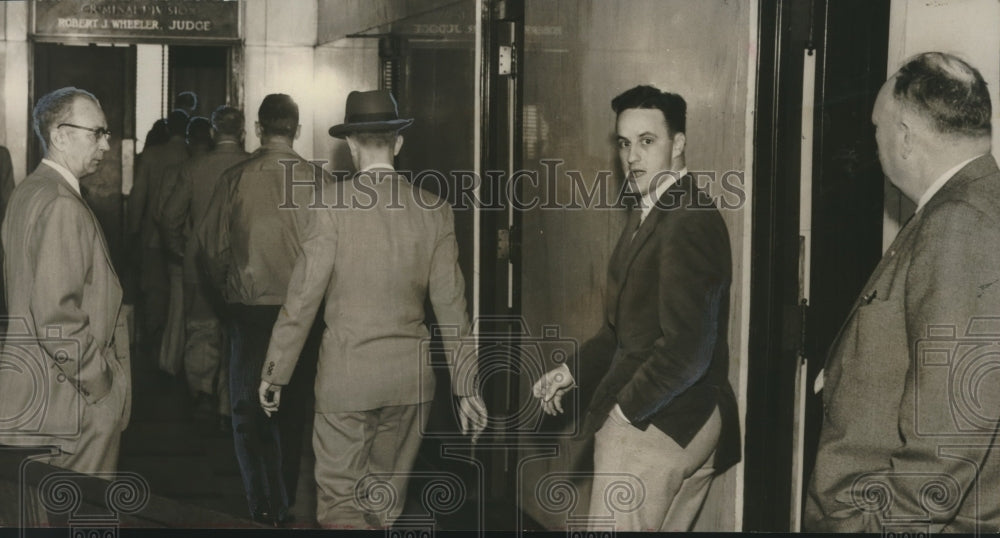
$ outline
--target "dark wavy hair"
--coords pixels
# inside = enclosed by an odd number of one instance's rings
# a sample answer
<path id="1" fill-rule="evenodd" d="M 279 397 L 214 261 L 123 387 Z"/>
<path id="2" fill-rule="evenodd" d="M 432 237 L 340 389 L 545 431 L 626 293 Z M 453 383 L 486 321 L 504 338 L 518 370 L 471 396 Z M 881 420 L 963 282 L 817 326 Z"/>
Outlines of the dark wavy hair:
<path id="1" fill-rule="evenodd" d="M 620 94 L 612 100 L 611 105 L 616 114 L 620 114 L 625 110 L 634 108 L 643 109 L 658 109 L 662 112 L 667 124 L 667 131 L 671 137 L 680 132 L 686 132 L 686 102 L 680 95 L 661 91 L 653 86 L 639 85 Z"/>
<path id="2" fill-rule="evenodd" d="M 265 136 L 277 136 L 294 137 L 298 127 L 299 117 L 299 109 L 294 100 L 287 94 L 276 93 L 267 95 L 262 102 L 258 111 L 258 121 Z"/>
<path id="3" fill-rule="evenodd" d="M 940 52 L 926 52 L 913 57 L 905 63 L 895 76 L 893 95 L 897 102 L 913 110 L 930 121 L 937 131 L 943 134 L 958 135 L 977 138 L 991 136 L 991 103 L 986 82 L 978 70 L 956 56 Z"/>
<path id="4" fill-rule="evenodd" d="M 211 121 L 213 128 L 220 133 L 231 136 L 238 137 L 241 133 L 244 127 L 245 120 L 244 115 L 241 110 L 227 105 L 223 105 L 215 109 L 212 114 Z"/>

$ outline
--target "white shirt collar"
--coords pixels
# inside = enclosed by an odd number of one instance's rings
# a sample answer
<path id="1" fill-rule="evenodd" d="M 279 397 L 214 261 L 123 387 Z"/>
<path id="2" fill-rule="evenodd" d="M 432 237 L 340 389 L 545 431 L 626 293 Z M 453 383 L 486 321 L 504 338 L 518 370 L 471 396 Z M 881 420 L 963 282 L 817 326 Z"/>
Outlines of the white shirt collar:
<path id="1" fill-rule="evenodd" d="M 79 181 L 70 171 L 60 164 L 47 158 L 43 158 L 41 162 L 51 167 L 62 175 L 62 176 L 78 194 L 81 194 Z"/>
<path id="2" fill-rule="evenodd" d="M 921 197 L 917 206 L 916 211 L 920 211 L 933 196 L 958 172 L 968 164 L 983 155 L 977 155 L 960 163 L 943 173 L 925 192 Z"/>
<path id="3" fill-rule="evenodd" d="M 661 196 L 681 178 L 688 174 L 687 168 L 685 167 L 675 173 L 664 173 L 660 176 L 664 179 L 658 183 L 654 191 L 641 198 L 642 210 L 640 222 L 644 221 Z"/>
<path id="4" fill-rule="evenodd" d="M 385 169 L 394 170 L 394 166 L 392 164 L 388 164 L 379 162 L 377 163 L 373 163 L 367 166 L 358 172 L 363 172 L 368 171 L 374 169 Z"/>

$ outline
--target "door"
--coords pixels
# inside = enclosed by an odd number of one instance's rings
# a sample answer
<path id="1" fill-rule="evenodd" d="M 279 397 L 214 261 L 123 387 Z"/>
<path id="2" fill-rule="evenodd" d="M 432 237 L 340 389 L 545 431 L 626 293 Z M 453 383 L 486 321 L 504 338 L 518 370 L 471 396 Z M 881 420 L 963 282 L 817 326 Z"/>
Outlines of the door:
<path id="1" fill-rule="evenodd" d="M 219 106 L 227 104 L 231 81 L 229 65 L 232 48 L 221 46 L 181 46 L 171 45 L 169 49 L 169 79 L 168 84 L 171 108 L 175 108 L 173 101 L 180 92 L 191 91 L 197 95 L 198 103 L 193 115 L 210 118 L 212 112 Z"/>
<path id="2" fill-rule="evenodd" d="M 122 174 L 123 139 L 134 139 L 134 114 L 135 46 L 72 46 L 37 42 L 34 46 L 34 83 L 32 89 L 32 103 L 45 94 L 58 88 L 73 86 L 92 92 L 101 104 L 112 134 L 109 142 L 110 148 L 96 172 L 81 179 L 81 192 L 98 219 L 107 241 L 113 265 L 120 276 L 124 278 Z M 43 156 L 40 143 L 34 135 L 29 145 L 28 170 L 34 170 Z"/>
<path id="3" fill-rule="evenodd" d="M 821 400 L 813 385 L 829 347 L 850 306 L 881 256 L 883 183 L 870 117 L 875 97 L 885 79 L 888 48 L 889 1 L 825 0 L 813 2 L 766 0 L 760 2 L 759 75 L 756 106 L 753 265 L 746 448 L 744 531 L 798 531 L 804 496 L 814 461 L 822 419 Z M 811 104 L 813 114 L 803 123 L 803 109 Z M 804 87 L 815 91 L 803 96 Z"/>

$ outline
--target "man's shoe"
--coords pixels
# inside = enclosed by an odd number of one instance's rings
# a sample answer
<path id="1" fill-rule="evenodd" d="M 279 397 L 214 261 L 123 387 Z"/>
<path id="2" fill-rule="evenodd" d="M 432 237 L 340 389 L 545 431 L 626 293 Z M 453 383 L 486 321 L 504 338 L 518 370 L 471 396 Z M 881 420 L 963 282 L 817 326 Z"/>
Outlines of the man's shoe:
<path id="1" fill-rule="evenodd" d="M 274 519 L 269 511 L 265 509 L 260 509 L 252 512 L 251 514 L 253 521 L 259 524 L 270 526 L 274 525 Z"/>
<path id="2" fill-rule="evenodd" d="M 273 523 L 274 527 L 283 527 L 290 524 L 294 522 L 294 516 L 287 510 L 280 510 L 274 518 Z"/>

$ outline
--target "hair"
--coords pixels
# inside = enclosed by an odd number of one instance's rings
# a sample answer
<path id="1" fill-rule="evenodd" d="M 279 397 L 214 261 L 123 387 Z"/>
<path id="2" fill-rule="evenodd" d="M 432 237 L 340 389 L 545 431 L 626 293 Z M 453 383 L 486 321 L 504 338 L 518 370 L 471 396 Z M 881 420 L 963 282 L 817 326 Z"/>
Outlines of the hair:
<path id="1" fill-rule="evenodd" d="M 668 134 L 672 137 L 679 132 L 686 132 L 686 102 L 680 95 L 661 91 L 653 86 L 639 85 L 620 94 L 612 100 L 611 105 L 617 115 L 628 109 L 657 109 L 661 111 L 666 121 Z"/>
<path id="2" fill-rule="evenodd" d="M 37 101 L 32 114 L 34 131 L 42 143 L 45 152 L 51 143 L 50 133 L 53 128 L 61 123 L 65 123 L 71 118 L 75 101 L 79 98 L 89 99 L 100 108 L 100 103 L 94 95 L 87 91 L 74 87 L 65 87 L 53 91 L 43 96 Z"/>
<path id="3" fill-rule="evenodd" d="M 298 127 L 299 117 L 298 106 L 292 98 L 285 94 L 278 93 L 266 95 L 258 110 L 258 121 L 264 136 L 275 136 L 294 137 Z"/>
<path id="4" fill-rule="evenodd" d="M 893 96 L 899 103 L 926 118 L 939 133 L 977 138 L 991 136 L 991 103 L 987 85 L 979 71 L 963 60 L 953 55 L 939 52 L 926 52 L 913 57 L 902 66 L 895 76 Z"/>
<path id="5" fill-rule="evenodd" d="M 357 141 L 360 145 L 379 148 L 391 148 L 394 146 L 398 132 L 397 130 L 380 130 L 378 131 L 362 131 L 350 133 L 347 135 Z"/>
<path id="6" fill-rule="evenodd" d="M 197 145 L 206 146 L 211 146 L 213 141 L 211 135 L 212 124 L 208 118 L 196 116 L 189 121 L 187 128 L 187 143 L 193 146 Z"/>
<path id="7" fill-rule="evenodd" d="M 145 138 L 144 147 L 148 147 L 162 144 L 168 141 L 170 137 L 170 133 L 168 128 L 166 119 L 161 118 L 155 121 L 153 125 L 148 132 Z"/>
<path id="8" fill-rule="evenodd" d="M 198 101 L 197 94 L 192 91 L 185 91 L 178 93 L 175 99 L 175 107 L 184 109 L 187 111 L 192 111 L 196 109 L 198 105 Z"/>
<path id="9" fill-rule="evenodd" d="M 184 111 L 180 109 L 172 110 L 166 119 L 168 130 L 171 136 L 179 136 L 184 137 L 186 134 L 189 115 Z"/>
<path id="10" fill-rule="evenodd" d="M 224 105 L 217 108 L 212 112 L 211 121 L 212 127 L 221 134 L 235 137 L 239 137 L 244 128 L 245 118 L 241 110 L 228 106 Z"/>

